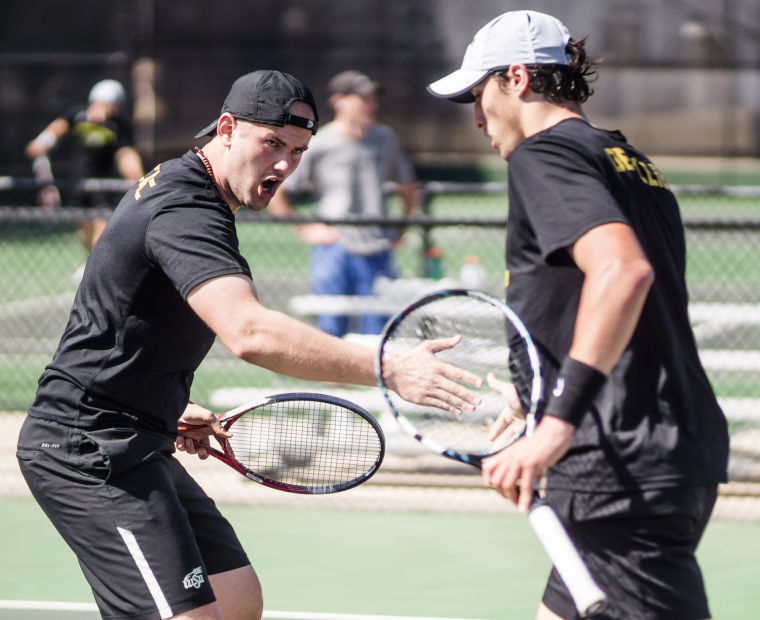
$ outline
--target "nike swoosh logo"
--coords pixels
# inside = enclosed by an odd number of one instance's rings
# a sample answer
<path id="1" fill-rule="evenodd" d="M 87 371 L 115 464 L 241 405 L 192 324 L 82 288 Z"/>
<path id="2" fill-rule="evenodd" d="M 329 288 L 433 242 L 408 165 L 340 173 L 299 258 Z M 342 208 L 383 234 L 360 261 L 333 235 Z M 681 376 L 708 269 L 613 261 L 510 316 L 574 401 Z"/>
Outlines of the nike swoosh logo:
<path id="1" fill-rule="evenodd" d="M 565 382 L 564 378 L 560 377 L 557 381 L 554 388 L 552 392 L 553 396 L 558 398 L 563 394 L 565 386 Z"/>

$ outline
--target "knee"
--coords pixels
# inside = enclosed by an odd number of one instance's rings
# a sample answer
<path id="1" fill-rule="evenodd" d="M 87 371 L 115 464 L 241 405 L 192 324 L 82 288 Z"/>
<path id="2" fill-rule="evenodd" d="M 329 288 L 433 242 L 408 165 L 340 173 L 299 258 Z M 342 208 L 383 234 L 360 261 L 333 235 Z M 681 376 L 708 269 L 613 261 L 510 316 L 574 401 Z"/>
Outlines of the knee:
<path id="1" fill-rule="evenodd" d="M 219 605 L 222 611 L 222 615 L 225 620 L 260 620 L 263 613 L 263 596 L 260 582 L 251 565 L 219 575 L 212 576 L 212 585 Z"/>
<path id="2" fill-rule="evenodd" d="M 242 600 L 238 600 L 234 612 L 229 614 L 224 613 L 225 620 L 261 620 L 263 613 L 263 594 L 260 582 L 254 572 L 253 578 L 249 585 L 240 591 L 240 596 Z"/>
<path id="3" fill-rule="evenodd" d="M 253 620 L 261 620 L 263 613 L 263 594 L 260 583 L 256 580 L 257 585 L 256 596 L 252 598 L 252 603 L 249 617 Z"/>

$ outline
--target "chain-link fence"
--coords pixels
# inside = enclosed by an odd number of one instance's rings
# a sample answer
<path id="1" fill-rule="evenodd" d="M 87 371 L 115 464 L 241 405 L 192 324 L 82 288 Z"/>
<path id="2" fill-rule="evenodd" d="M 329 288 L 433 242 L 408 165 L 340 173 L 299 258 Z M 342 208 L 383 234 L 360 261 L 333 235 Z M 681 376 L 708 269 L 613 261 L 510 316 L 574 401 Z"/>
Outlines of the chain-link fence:
<path id="1" fill-rule="evenodd" d="M 732 427 L 731 477 L 734 482 L 760 481 L 760 323 L 760 188 L 720 188 L 676 187 L 687 231 L 690 310 L 703 361 Z M 0 209 L 0 412 L 23 412 L 32 401 L 38 377 L 54 351 L 64 327 L 87 254 L 74 234 L 82 219 L 93 217 L 93 210 L 66 208 L 52 211 L 20 206 Z M 367 301 L 392 310 L 431 288 L 473 283 L 497 295 L 503 295 L 504 263 L 504 235 L 507 207 L 505 184 L 424 184 L 424 213 L 409 219 L 394 217 L 382 223 L 401 228 L 404 234 L 395 254 L 398 281 L 378 283 L 377 295 Z M 197 372 L 193 390 L 193 399 L 218 411 L 237 405 L 254 395 L 300 389 L 334 392 L 364 405 L 379 416 L 388 436 L 389 456 L 384 470 L 414 479 L 422 470 L 465 480 L 464 470 L 425 456 L 384 418 L 378 391 L 369 388 L 349 390 L 303 383 L 240 362 L 217 342 Z M 300 238 L 292 221 L 274 220 L 263 214 L 238 213 L 240 247 L 250 264 L 262 303 L 313 323 L 315 313 L 337 301 L 341 311 L 351 312 L 357 300 L 316 298 L 309 295 L 307 265 L 309 248 Z M 306 201 L 299 211 L 298 221 L 312 221 L 310 205 Z M 7 467 L 13 469 L 11 440 L 2 458 Z M 344 225 L 361 226 L 379 223 L 350 220 Z M 17 423 L 21 416 L 4 413 L 4 419 Z M 400 213 L 400 204 L 393 200 L 393 213 Z M 455 504 L 442 499 L 452 510 Z"/>

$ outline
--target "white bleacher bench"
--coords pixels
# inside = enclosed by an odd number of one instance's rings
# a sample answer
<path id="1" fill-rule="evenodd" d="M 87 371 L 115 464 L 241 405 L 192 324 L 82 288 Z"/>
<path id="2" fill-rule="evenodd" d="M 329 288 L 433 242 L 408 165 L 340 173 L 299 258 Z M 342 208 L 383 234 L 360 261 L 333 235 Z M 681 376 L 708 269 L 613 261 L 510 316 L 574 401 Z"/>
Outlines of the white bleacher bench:
<path id="1" fill-rule="evenodd" d="M 314 316 L 320 314 L 350 315 L 369 314 L 394 314 L 416 299 L 432 291 L 457 287 L 457 282 L 453 280 L 440 280 L 414 279 L 410 278 L 397 281 L 382 293 L 365 296 L 351 295 L 322 295 L 306 294 L 293 296 L 289 302 L 289 311 L 298 316 Z M 729 303 L 717 302 L 707 303 L 700 302 L 690 304 L 689 313 L 692 323 L 698 327 L 706 325 L 719 329 L 740 325 L 760 325 L 760 303 Z"/>
<path id="2" fill-rule="evenodd" d="M 310 294 L 293 296 L 290 300 L 288 308 L 291 313 L 300 316 L 333 315 L 346 315 L 351 316 L 371 314 L 386 315 L 392 315 L 404 308 L 405 304 L 399 300 L 378 295 L 359 296 L 347 295 L 319 295 Z"/>
<path id="3" fill-rule="evenodd" d="M 698 338 L 711 336 L 719 333 L 723 330 L 743 325 L 760 325 L 760 303 L 725 303 L 719 302 L 705 303 L 699 302 L 689 304 L 689 315 L 694 328 L 695 334 Z"/>
<path id="4" fill-rule="evenodd" d="M 714 302 L 710 303 L 699 302 L 690 304 L 689 313 L 697 340 L 718 335 L 724 331 L 743 326 L 760 326 L 760 304 L 754 303 L 730 303 Z M 707 349 L 701 348 L 700 357 L 705 368 L 709 371 L 735 371 L 760 372 L 760 350 L 714 349 Z"/>
<path id="5" fill-rule="evenodd" d="M 446 278 L 436 280 L 425 278 L 400 278 L 392 280 L 384 277 L 377 277 L 374 286 L 374 294 L 365 296 L 355 295 L 316 295 L 312 294 L 296 295 L 290 299 L 288 307 L 289 312 L 298 316 L 337 315 L 357 316 L 368 314 L 376 314 L 386 316 L 395 314 L 420 297 L 433 291 L 451 288 L 457 288 L 461 286 L 457 280 Z"/>

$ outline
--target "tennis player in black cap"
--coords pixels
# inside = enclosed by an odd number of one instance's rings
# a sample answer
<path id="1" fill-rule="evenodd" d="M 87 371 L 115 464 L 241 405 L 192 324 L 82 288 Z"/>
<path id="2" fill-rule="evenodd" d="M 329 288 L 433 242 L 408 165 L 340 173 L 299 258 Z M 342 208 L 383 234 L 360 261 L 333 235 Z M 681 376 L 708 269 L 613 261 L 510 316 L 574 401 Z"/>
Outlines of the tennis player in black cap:
<path id="1" fill-rule="evenodd" d="M 188 401 L 193 374 L 217 336 L 237 357 L 268 369 L 304 379 L 374 385 L 373 351 L 344 342 L 259 304 L 248 263 L 239 253 L 234 214 L 240 207 L 263 210 L 285 178 L 294 170 L 318 126 L 317 108 L 310 90 L 294 77 L 277 71 L 257 71 L 240 77 L 233 85 L 218 118 L 196 136 L 212 136 L 206 145 L 155 167 L 125 194 L 89 259 L 64 335 L 53 359 L 40 378 L 37 395 L 20 434 L 17 456 L 24 476 L 37 501 L 76 554 L 104 618 L 259 619 L 263 608 L 260 583 L 230 524 L 173 455 L 174 447 L 196 454 L 191 438 L 177 435 L 177 421 L 208 425 L 195 438 L 225 437 L 213 413 Z M 476 378 L 437 361 L 431 347 L 392 361 L 392 384 L 407 399 L 452 410 L 473 406 L 476 397 L 457 381 L 476 383 Z M 455 338 L 435 346 L 454 346 Z"/>

